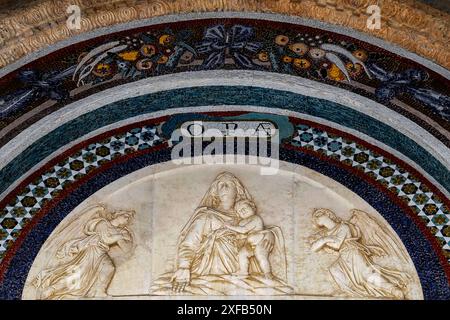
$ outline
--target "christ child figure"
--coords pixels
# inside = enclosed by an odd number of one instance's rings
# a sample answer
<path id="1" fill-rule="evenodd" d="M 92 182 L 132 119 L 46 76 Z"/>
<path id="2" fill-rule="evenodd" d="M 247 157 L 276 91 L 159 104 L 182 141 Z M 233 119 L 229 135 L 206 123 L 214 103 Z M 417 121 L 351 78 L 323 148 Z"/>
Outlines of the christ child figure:
<path id="1" fill-rule="evenodd" d="M 240 200 L 235 205 L 235 210 L 239 217 L 239 221 L 236 226 L 228 223 L 224 224 L 226 228 L 239 234 L 244 241 L 238 253 L 239 265 L 239 270 L 236 275 L 243 276 L 249 276 L 249 268 L 250 258 L 254 257 L 256 260 L 262 272 L 266 278 L 272 278 L 271 269 L 269 258 L 270 250 L 266 250 L 268 248 L 261 243 L 264 238 L 264 223 L 262 218 L 257 213 L 256 205 L 250 200 Z"/>

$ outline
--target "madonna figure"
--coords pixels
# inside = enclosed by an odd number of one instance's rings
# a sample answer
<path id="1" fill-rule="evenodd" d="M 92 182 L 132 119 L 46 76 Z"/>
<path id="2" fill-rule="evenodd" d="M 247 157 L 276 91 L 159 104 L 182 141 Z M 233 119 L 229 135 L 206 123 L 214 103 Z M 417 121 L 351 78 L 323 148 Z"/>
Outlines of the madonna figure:
<path id="1" fill-rule="evenodd" d="M 176 264 L 174 272 L 163 275 L 153 283 L 152 293 L 162 295 L 178 293 L 200 295 L 210 294 L 215 295 L 259 294 L 264 295 L 285 294 L 292 293 L 292 288 L 286 284 L 286 259 L 283 236 L 280 228 L 275 226 L 266 226 L 263 231 L 259 231 L 258 248 L 269 256 L 272 274 L 269 278 L 263 271 L 255 257 L 250 257 L 248 275 L 239 275 L 239 252 L 246 243 L 238 232 L 232 230 L 229 225 L 238 225 L 240 218 L 235 209 L 235 204 L 243 200 L 252 201 L 252 197 L 240 181 L 231 173 L 225 172 L 218 175 L 211 185 L 198 207 L 182 230 L 178 239 Z"/>

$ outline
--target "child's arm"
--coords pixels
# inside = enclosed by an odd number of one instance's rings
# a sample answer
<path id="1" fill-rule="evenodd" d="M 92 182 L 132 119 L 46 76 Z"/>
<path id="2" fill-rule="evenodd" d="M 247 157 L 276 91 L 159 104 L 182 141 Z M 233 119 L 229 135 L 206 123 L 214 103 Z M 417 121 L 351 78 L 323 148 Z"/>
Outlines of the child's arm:
<path id="1" fill-rule="evenodd" d="M 252 223 L 247 223 L 246 225 L 242 226 L 235 226 L 228 224 L 223 225 L 228 229 L 234 231 L 238 233 L 245 234 L 249 232 L 253 229 Z"/>

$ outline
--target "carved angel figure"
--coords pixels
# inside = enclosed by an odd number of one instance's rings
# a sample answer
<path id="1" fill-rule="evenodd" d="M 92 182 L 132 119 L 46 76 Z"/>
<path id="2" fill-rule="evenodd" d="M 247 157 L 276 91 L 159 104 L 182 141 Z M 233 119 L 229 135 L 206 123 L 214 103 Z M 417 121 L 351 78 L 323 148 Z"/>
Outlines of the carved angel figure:
<path id="1" fill-rule="evenodd" d="M 112 247 L 117 246 L 125 252 L 130 248 L 133 242 L 132 232 L 127 228 L 134 215 L 134 211 L 119 211 L 111 212 L 100 206 L 96 206 L 84 213 L 91 216 L 85 224 L 82 231 L 83 235 L 64 243 L 56 252 L 57 264 L 40 272 L 32 283 L 38 290 L 41 299 L 62 299 L 78 297 L 102 297 L 107 296 L 107 290 L 116 269 L 114 262 L 109 254 Z"/>
<path id="2" fill-rule="evenodd" d="M 348 221 L 343 221 L 330 210 L 326 209 L 316 209 L 313 214 L 313 224 L 321 230 L 312 237 L 311 250 L 315 252 L 322 250 L 331 250 L 339 252 L 339 257 L 329 268 L 331 275 L 342 291 L 351 296 L 362 297 L 372 297 L 404 299 L 407 285 L 410 279 L 409 275 L 401 271 L 381 266 L 374 261 L 374 256 L 387 256 L 407 261 L 408 257 L 401 249 L 401 245 L 368 214 L 359 210 L 351 210 L 352 218 Z"/>

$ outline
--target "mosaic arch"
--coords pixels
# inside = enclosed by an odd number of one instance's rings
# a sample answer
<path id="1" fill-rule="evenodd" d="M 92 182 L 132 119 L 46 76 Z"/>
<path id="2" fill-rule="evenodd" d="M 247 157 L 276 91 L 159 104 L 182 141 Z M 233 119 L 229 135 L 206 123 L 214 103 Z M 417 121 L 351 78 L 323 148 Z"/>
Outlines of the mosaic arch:
<path id="1" fill-rule="evenodd" d="M 0 70 L 0 298 L 14 299 L 119 298 L 129 296 L 144 299 L 181 295 L 286 296 L 291 298 L 450 299 L 450 124 L 449 74 L 446 63 L 404 42 L 388 39 L 403 48 L 371 36 L 349 22 L 350 29 L 311 19 L 263 13 L 212 12 L 184 14 L 111 22 L 109 28 L 89 28 L 47 48 L 18 54 L 22 59 L 1 60 L 5 67 Z M 171 161 L 186 139 L 175 135 L 179 129 L 200 123 L 230 135 L 230 128 L 272 128 L 278 133 L 270 136 L 271 154 L 254 159 L 235 157 L 236 163 L 178 163 Z M 252 138 L 247 138 L 243 149 L 216 151 L 217 160 L 223 154 L 250 154 Z M 266 163 L 280 166 L 274 175 L 261 174 Z M 220 145 L 207 138 L 199 147 L 204 152 Z M 436 48 L 440 48 L 440 33 L 434 32 Z M 13 46 L 7 36 L 5 50 Z"/>

